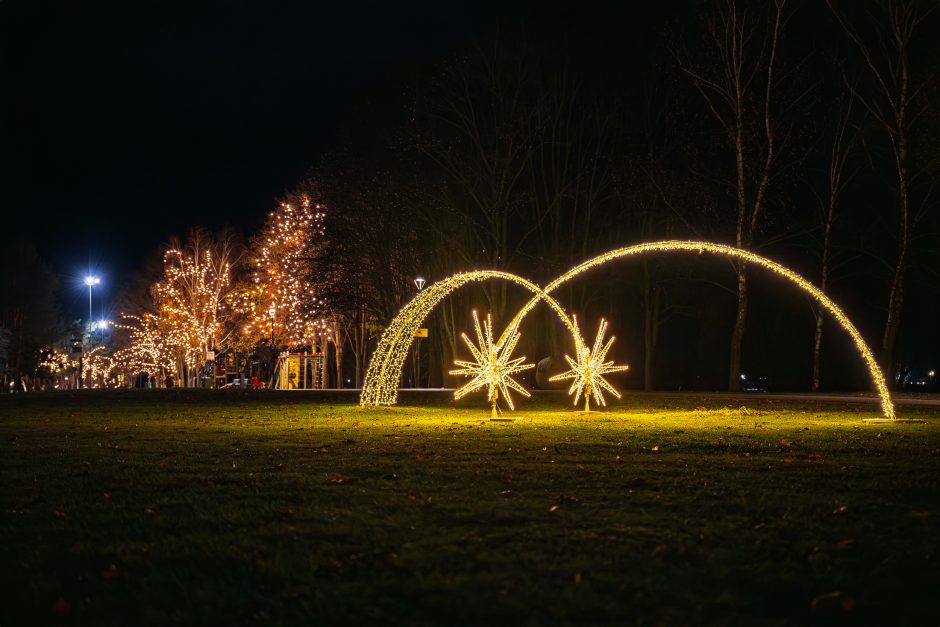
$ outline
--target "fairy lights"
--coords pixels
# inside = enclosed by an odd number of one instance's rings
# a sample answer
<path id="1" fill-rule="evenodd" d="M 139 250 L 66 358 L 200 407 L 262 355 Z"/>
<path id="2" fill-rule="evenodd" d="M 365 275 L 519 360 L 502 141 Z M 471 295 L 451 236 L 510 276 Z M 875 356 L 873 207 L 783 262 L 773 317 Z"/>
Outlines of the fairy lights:
<path id="1" fill-rule="evenodd" d="M 233 268 L 241 260 L 240 249 L 227 234 L 214 238 L 198 231 L 192 233 L 185 247 L 174 247 L 164 253 L 162 279 L 151 287 L 153 310 L 123 315 L 113 326 L 122 332 L 119 340 L 121 348 L 113 353 L 109 370 L 132 374 L 144 373 L 162 380 L 165 373 L 188 385 L 196 385 L 209 355 L 231 348 L 254 346 L 262 337 L 292 346 L 307 344 L 325 331 L 325 322 L 317 318 L 317 310 L 324 302 L 316 298 L 306 270 L 317 236 L 323 234 L 323 210 L 304 196 L 298 204 L 283 203 L 271 213 L 262 231 L 254 241 L 254 255 L 249 264 L 250 273 L 248 283 L 236 285 L 232 282 Z"/>
<path id="2" fill-rule="evenodd" d="M 104 346 L 98 346 L 85 353 L 82 362 L 82 377 L 86 387 L 98 388 L 103 387 L 113 387 L 117 382 L 117 378 L 115 375 L 115 363 L 112 357 L 107 354 Z"/>
<path id="3" fill-rule="evenodd" d="M 850 336 L 866 364 L 880 398 L 882 412 L 886 418 L 897 419 L 885 380 L 872 352 L 856 328 L 838 306 L 821 291 L 800 275 L 777 263 L 748 251 L 724 245 L 705 242 L 671 240 L 634 245 L 616 249 L 583 262 L 555 279 L 543 289 L 515 275 L 497 271 L 478 271 L 458 274 L 438 282 L 425 289 L 402 309 L 386 330 L 369 365 L 360 403 L 364 405 L 393 405 L 396 401 L 398 383 L 414 331 L 438 303 L 452 291 L 468 282 L 499 278 L 513 281 L 530 289 L 534 295 L 513 318 L 496 345 L 500 346 L 520 325 L 523 319 L 540 301 L 544 300 L 557 311 L 573 333 L 573 326 L 559 305 L 549 294 L 571 279 L 598 266 L 617 259 L 651 253 L 680 252 L 710 253 L 735 258 L 766 269 L 794 283 L 826 309 Z"/>
<path id="4" fill-rule="evenodd" d="M 524 364 L 525 357 L 510 358 L 521 336 L 518 331 L 514 331 L 501 346 L 494 343 L 491 315 L 488 315 L 482 331 L 477 312 L 473 310 L 472 315 L 478 344 L 473 343 L 464 332 L 460 335 L 472 354 L 474 361 L 455 360 L 455 364 L 461 368 L 449 371 L 453 375 L 473 376 L 469 382 L 455 391 L 455 400 L 486 386 L 488 390 L 487 398 L 491 405 L 493 419 L 498 416 L 498 400 L 500 391 L 511 411 L 515 409 L 508 389 L 515 390 L 527 397 L 531 395 L 511 375 L 533 368 L 535 364 Z"/>
<path id="5" fill-rule="evenodd" d="M 570 370 L 551 377 L 548 381 L 574 380 L 567 394 L 574 394 L 574 405 L 577 405 L 582 393 L 585 400 L 584 412 L 590 412 L 590 400 L 592 396 L 598 405 L 607 406 L 602 391 L 606 390 L 619 399 L 622 395 L 607 382 L 603 375 L 628 370 L 628 365 L 616 366 L 613 361 L 605 361 L 607 354 L 616 338 L 612 337 L 604 345 L 604 337 L 607 327 L 607 320 L 601 320 L 593 348 L 589 349 L 582 337 L 575 316 L 574 321 L 574 333 L 576 360 L 565 354 L 566 360 L 571 368 Z"/>
<path id="6" fill-rule="evenodd" d="M 317 318 L 324 301 L 318 298 L 315 287 L 308 277 L 309 259 L 318 236 L 324 234 L 324 213 L 320 204 L 314 204 L 308 196 L 303 196 L 298 204 L 283 202 L 270 213 L 261 233 L 253 241 L 253 252 L 250 260 L 251 274 L 248 285 L 240 286 L 231 299 L 233 308 L 246 318 L 240 332 L 255 342 L 264 338 L 293 347 L 309 344 L 313 337 L 323 333 L 326 324 Z"/>
<path id="7" fill-rule="evenodd" d="M 51 349 L 42 361 L 38 362 L 38 367 L 48 370 L 51 375 L 63 375 L 78 368 L 79 364 L 78 360 L 73 359 L 70 354 Z"/>
<path id="8" fill-rule="evenodd" d="M 171 346 L 180 365 L 179 371 L 185 370 L 190 374 L 205 361 L 208 351 L 218 349 L 226 338 L 226 324 L 229 310 L 226 304 L 232 291 L 230 266 L 225 254 L 215 254 L 210 248 L 199 246 L 199 242 L 194 242 L 188 251 L 173 249 L 167 251 L 164 256 L 164 280 L 154 285 L 153 291 L 159 314 L 158 327 L 163 333 L 162 341 Z"/>
<path id="9" fill-rule="evenodd" d="M 105 371 L 105 379 L 114 379 L 114 374 L 135 375 L 145 371 L 151 378 L 171 374 L 180 382 L 187 378 L 190 385 L 196 385 L 199 371 L 206 361 L 209 352 L 224 349 L 233 338 L 232 311 L 229 303 L 233 290 L 231 279 L 231 262 L 237 257 L 229 239 L 213 241 L 197 231 L 184 249 L 173 248 L 165 252 L 163 278 L 152 286 L 153 311 L 136 314 L 122 313 L 119 321 L 111 324 L 121 332 L 120 348 L 111 355 L 111 363 Z"/>
<path id="10" fill-rule="evenodd" d="M 132 375 L 144 372 L 149 376 L 156 377 L 163 373 L 177 374 L 175 366 L 176 360 L 175 355 L 178 350 L 175 341 L 182 338 L 172 332 L 172 326 L 154 314 L 146 313 L 141 316 L 122 314 L 123 322 L 113 323 L 113 327 L 127 332 L 129 341 L 126 346 L 114 352 L 112 356 L 115 366 Z"/>

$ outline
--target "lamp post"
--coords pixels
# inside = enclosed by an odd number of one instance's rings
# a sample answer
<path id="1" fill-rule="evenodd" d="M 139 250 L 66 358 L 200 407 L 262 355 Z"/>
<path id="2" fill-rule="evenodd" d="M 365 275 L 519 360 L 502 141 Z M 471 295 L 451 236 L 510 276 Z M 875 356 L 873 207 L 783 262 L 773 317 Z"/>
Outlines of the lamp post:
<path id="1" fill-rule="evenodd" d="M 275 320 L 276 310 L 273 304 L 269 307 L 268 313 L 271 318 L 271 342 L 272 346 L 276 346 L 275 335 Z"/>
<path id="2" fill-rule="evenodd" d="M 415 347 L 413 355 L 413 367 L 414 387 L 416 388 L 420 386 L 420 354 L 421 338 L 419 337 L 415 339 Z M 426 282 L 424 278 L 418 276 L 413 281 L 417 291 L 420 293 L 423 289 Z"/>
<path id="3" fill-rule="evenodd" d="M 88 287 L 89 299 L 89 311 L 88 324 L 92 325 L 89 334 L 88 340 L 92 343 L 95 324 L 93 320 L 92 305 L 92 287 L 96 285 L 100 284 L 100 277 L 89 275 L 85 277 L 84 282 Z M 84 354 L 85 350 L 84 341 L 84 335 L 83 333 L 82 352 L 79 359 L 79 388 L 85 387 L 84 374 Z"/>
<path id="4" fill-rule="evenodd" d="M 93 321 L 92 306 L 92 287 L 96 285 L 100 284 L 100 277 L 90 275 L 85 277 L 84 282 L 88 287 L 89 301 L 89 315 L 88 320 L 90 323 Z"/>

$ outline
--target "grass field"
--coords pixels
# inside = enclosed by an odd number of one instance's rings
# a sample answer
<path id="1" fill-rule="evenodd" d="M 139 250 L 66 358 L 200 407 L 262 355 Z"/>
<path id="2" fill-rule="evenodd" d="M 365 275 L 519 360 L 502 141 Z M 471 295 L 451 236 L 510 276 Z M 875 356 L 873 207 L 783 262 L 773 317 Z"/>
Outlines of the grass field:
<path id="1" fill-rule="evenodd" d="M 0 578 L 0 627 L 41 624 L 130 625 L 202 624 L 651 625 L 800 625 L 807 624 L 938 625 L 940 609 L 940 414 L 907 409 L 903 415 L 926 418 L 926 424 L 864 424 L 874 410 L 762 401 L 728 409 L 694 397 L 625 399 L 605 414 L 582 416 L 572 412 L 563 396 L 522 402 L 515 422 L 490 422 L 480 398 L 461 403 L 364 410 L 341 398 L 269 393 L 157 391 L 0 397 Z"/>

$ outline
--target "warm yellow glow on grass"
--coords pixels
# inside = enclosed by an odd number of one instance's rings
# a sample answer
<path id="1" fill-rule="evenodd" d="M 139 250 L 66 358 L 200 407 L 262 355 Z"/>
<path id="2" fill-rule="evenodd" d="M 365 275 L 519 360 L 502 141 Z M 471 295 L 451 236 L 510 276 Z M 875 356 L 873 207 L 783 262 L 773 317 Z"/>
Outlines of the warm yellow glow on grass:
<path id="1" fill-rule="evenodd" d="M 497 345 L 501 345 L 509 335 L 519 327 L 523 318 L 543 299 L 557 311 L 574 334 L 573 326 L 558 303 L 549 294 L 571 279 L 591 269 L 617 259 L 649 253 L 676 252 L 712 253 L 741 260 L 767 269 L 797 285 L 833 315 L 842 328 L 849 334 L 867 366 L 881 401 L 882 412 L 886 418 L 895 419 L 896 415 L 884 377 L 870 349 L 856 328 L 838 306 L 821 291 L 798 274 L 775 262 L 750 252 L 730 246 L 705 242 L 671 240 L 634 245 L 613 250 L 583 262 L 555 279 L 543 289 L 515 275 L 497 271 L 480 271 L 458 274 L 430 286 L 404 307 L 383 335 L 368 369 L 361 398 L 362 405 L 389 405 L 395 403 L 399 379 L 414 332 L 434 307 L 453 290 L 468 282 L 496 278 L 507 279 L 529 288 L 534 295 L 510 322 Z"/>
<path id="2" fill-rule="evenodd" d="M 511 411 L 515 409 L 508 389 L 514 389 L 528 398 L 532 395 L 511 377 L 515 374 L 533 368 L 535 364 L 523 364 L 526 357 L 510 358 L 522 334 L 517 331 L 511 334 L 501 346 L 494 343 L 491 315 L 487 315 L 486 323 L 482 331 L 477 313 L 473 310 L 472 315 L 478 344 L 473 343 L 464 332 L 461 336 L 474 357 L 474 361 L 455 360 L 455 364 L 461 368 L 449 372 L 453 375 L 473 376 L 469 382 L 455 391 L 455 400 L 486 386 L 488 390 L 488 400 L 491 404 L 493 418 L 498 414 L 498 400 L 500 391 Z"/>
<path id="3" fill-rule="evenodd" d="M 611 337 L 604 345 L 604 337 L 607 326 L 606 320 L 601 320 L 593 348 L 589 349 L 582 337 L 575 316 L 574 321 L 574 335 L 576 354 L 576 360 L 565 354 L 565 358 L 571 368 L 570 370 L 550 378 L 549 381 L 574 380 L 568 391 L 569 396 L 574 393 L 574 405 L 577 405 L 582 393 L 585 399 L 585 412 L 590 411 L 590 400 L 592 395 L 598 405 L 607 406 L 602 391 L 606 390 L 619 399 L 622 395 L 606 381 L 603 375 L 628 370 L 626 365 L 616 366 L 613 361 L 604 360 L 616 337 Z"/>

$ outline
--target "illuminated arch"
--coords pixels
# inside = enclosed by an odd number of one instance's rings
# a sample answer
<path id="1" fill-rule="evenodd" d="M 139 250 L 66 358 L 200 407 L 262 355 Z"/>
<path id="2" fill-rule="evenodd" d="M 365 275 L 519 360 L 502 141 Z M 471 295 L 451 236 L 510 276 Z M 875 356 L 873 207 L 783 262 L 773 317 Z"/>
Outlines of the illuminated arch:
<path id="1" fill-rule="evenodd" d="M 559 304 L 534 283 L 511 273 L 499 271 L 474 271 L 454 275 L 433 284 L 422 291 L 399 312 L 384 332 L 370 361 L 363 384 L 360 400 L 360 405 L 392 405 L 396 402 L 398 385 L 406 358 L 415 333 L 436 305 L 453 291 L 466 284 L 496 278 L 510 281 L 526 288 L 535 294 L 526 306 L 528 312 L 541 300 L 545 300 L 573 333 L 572 322 Z M 522 321 L 523 316 L 517 315 L 499 338 L 497 345 L 501 346 Z"/>
<path id="2" fill-rule="evenodd" d="M 361 405 L 393 405 L 397 398 L 397 387 L 410 344 L 417 329 L 434 307 L 451 292 L 469 282 L 498 278 L 509 280 L 530 289 L 534 295 L 513 318 L 497 343 L 501 346 L 512 330 L 517 329 L 526 315 L 542 300 L 546 301 L 559 315 L 571 332 L 575 333 L 571 321 L 557 302 L 549 294 L 570 279 L 599 265 L 620 258 L 655 252 L 683 251 L 724 255 L 764 267 L 796 284 L 833 315 L 851 337 L 867 365 L 880 398 L 882 411 L 885 417 L 892 420 L 897 419 L 884 377 L 870 349 L 856 328 L 838 306 L 821 291 L 801 276 L 777 263 L 748 251 L 725 245 L 703 242 L 670 240 L 630 246 L 613 250 L 588 260 L 574 267 L 551 282 L 543 289 L 516 275 L 499 271 L 479 271 L 457 274 L 434 284 L 422 292 L 404 307 L 385 331 L 369 364 L 360 400 Z"/>
<path id="3" fill-rule="evenodd" d="M 730 246 L 705 242 L 670 240 L 629 246 L 613 250 L 588 260 L 574 267 L 551 282 L 544 289 L 544 293 L 548 294 L 570 279 L 597 266 L 619 258 L 654 252 L 683 251 L 718 254 L 742 260 L 765 268 L 793 282 L 811 296 L 835 317 L 844 330 L 849 334 L 867 365 L 872 379 L 880 398 L 882 412 L 887 419 L 896 419 L 894 408 L 883 374 L 877 363 L 871 350 L 858 331 L 841 309 L 819 289 L 798 274 L 775 262 L 745 250 Z M 531 299 L 517 314 L 509 325 L 516 327 L 520 324 L 522 319 L 540 301 L 540 297 Z"/>

